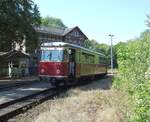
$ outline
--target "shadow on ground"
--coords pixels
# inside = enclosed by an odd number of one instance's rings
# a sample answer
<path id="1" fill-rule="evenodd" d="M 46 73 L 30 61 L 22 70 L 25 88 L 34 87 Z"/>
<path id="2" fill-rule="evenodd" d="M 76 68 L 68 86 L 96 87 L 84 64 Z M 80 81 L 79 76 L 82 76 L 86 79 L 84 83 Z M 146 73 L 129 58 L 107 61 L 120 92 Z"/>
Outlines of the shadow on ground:
<path id="1" fill-rule="evenodd" d="M 80 87 L 80 90 L 85 90 L 83 91 L 90 90 L 107 90 L 111 89 L 112 85 L 112 78 L 114 77 L 110 76 L 106 76 L 105 78 L 102 78 L 98 80 L 92 82 L 87 85 L 86 85 L 82 87 Z"/>

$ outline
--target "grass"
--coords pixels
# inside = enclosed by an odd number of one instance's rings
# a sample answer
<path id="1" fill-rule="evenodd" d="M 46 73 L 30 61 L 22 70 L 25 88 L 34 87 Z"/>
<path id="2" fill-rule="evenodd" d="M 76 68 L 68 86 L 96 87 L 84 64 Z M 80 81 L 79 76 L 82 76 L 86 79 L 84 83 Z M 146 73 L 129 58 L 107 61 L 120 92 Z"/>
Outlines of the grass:
<path id="1" fill-rule="evenodd" d="M 56 99 L 49 104 L 47 104 L 47 107 L 49 107 L 48 111 L 41 113 L 37 118 L 36 116 L 35 122 L 126 122 L 125 115 L 124 117 L 124 112 L 121 110 L 125 107 L 123 103 L 125 103 L 124 101 L 119 98 L 123 98 L 123 95 L 117 91 L 115 91 L 111 89 L 104 90 L 99 84 L 107 82 L 106 79 L 101 81 L 97 82 L 81 87 L 74 89 L 69 90 L 67 93 L 61 95 L 61 97 Z"/>

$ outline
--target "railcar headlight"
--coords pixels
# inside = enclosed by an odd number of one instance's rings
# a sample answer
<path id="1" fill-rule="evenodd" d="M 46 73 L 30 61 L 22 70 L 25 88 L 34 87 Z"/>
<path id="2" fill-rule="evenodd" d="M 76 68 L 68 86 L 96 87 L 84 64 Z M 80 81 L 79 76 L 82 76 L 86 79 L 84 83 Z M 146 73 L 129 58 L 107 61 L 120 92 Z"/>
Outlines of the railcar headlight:
<path id="1" fill-rule="evenodd" d="M 44 73 L 46 71 L 43 69 L 41 69 L 41 73 Z"/>
<path id="2" fill-rule="evenodd" d="M 59 74 L 60 72 L 59 68 L 58 70 L 57 68 L 56 73 Z"/>

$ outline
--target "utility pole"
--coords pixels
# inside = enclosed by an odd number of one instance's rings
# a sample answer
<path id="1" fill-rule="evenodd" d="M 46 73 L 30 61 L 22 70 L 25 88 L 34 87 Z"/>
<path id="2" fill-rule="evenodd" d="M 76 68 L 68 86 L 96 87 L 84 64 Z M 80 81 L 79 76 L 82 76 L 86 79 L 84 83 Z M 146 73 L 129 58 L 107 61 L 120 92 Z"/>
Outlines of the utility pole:
<path id="1" fill-rule="evenodd" d="M 113 49 L 113 44 L 112 43 L 114 35 L 110 34 L 107 36 L 110 36 L 111 42 L 111 53 L 110 51 L 111 55 L 111 74 L 113 74 L 113 51 L 112 47 Z"/>

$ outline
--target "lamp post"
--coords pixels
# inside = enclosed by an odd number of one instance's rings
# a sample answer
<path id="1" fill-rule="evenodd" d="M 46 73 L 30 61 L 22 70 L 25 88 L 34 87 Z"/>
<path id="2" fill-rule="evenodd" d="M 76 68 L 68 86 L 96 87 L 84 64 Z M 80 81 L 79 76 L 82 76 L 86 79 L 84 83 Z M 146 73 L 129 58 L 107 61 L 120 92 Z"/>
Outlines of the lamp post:
<path id="1" fill-rule="evenodd" d="M 113 74 L 113 52 L 112 48 L 113 44 L 112 45 L 112 40 L 114 36 L 115 35 L 110 34 L 107 36 L 110 36 L 111 42 L 111 53 L 110 51 L 111 55 L 111 74 Z"/>

